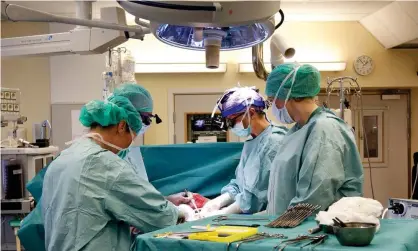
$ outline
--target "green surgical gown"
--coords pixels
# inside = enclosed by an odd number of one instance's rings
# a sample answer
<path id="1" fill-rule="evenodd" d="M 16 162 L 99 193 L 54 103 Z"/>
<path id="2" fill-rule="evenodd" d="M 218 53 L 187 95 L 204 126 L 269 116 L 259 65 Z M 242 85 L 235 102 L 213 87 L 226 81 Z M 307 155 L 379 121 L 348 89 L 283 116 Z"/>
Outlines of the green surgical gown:
<path id="1" fill-rule="evenodd" d="M 41 200 L 45 231 L 45 245 L 47 251 L 73 251 L 77 250 L 90 251 L 128 251 L 131 245 L 130 232 L 130 225 L 144 232 L 149 232 L 177 224 L 178 212 L 175 206 L 169 202 L 147 181 L 137 175 L 133 166 L 113 153 L 102 148 L 90 139 L 82 139 L 63 151 L 59 157 L 52 162 L 45 175 Z"/>
<path id="2" fill-rule="evenodd" d="M 236 177 L 227 185 L 222 189 L 221 193 L 229 193 L 238 204 L 242 212 L 247 213 L 256 213 L 265 209 L 267 204 L 267 192 L 269 180 L 270 169 L 272 165 L 272 162 L 278 151 L 279 143 L 287 132 L 287 128 L 280 126 L 268 126 L 261 134 L 254 138 L 245 141 L 239 164 L 236 169 Z"/>
<path id="3" fill-rule="evenodd" d="M 333 203 L 343 197 L 358 196 L 363 196 L 363 167 L 353 133 L 346 123 L 329 111 L 319 107 L 314 111 L 306 125 L 300 127 L 296 124 L 283 139 L 276 157 L 273 162 L 269 180 L 267 213 L 271 215 L 280 215 L 290 206 L 300 203 L 309 203 L 321 206 L 321 210 L 325 210 Z"/>

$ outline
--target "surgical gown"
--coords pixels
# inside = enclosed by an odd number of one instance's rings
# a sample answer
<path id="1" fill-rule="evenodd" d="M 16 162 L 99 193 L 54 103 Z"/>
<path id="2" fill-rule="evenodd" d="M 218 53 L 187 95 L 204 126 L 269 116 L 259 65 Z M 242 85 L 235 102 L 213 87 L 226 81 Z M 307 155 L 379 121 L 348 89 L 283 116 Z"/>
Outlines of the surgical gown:
<path id="1" fill-rule="evenodd" d="M 44 221 L 46 251 L 67 251 L 81 250 L 86 251 L 129 250 L 131 244 L 130 233 L 130 225 L 144 232 L 149 232 L 176 224 L 178 216 L 178 212 L 174 205 L 166 200 L 149 182 L 139 177 L 135 172 L 134 167 L 111 152 L 103 149 L 90 139 L 86 138 L 76 142 L 69 148 L 62 152 L 60 156 L 51 163 L 45 175 L 41 202 Z"/>
<path id="2" fill-rule="evenodd" d="M 141 151 L 140 146 L 133 146 L 135 147 L 131 147 L 131 148 L 124 159 L 134 166 L 135 170 L 135 171 L 139 177 L 148 181 L 148 177 L 147 173 L 143 159 Z"/>
<path id="3" fill-rule="evenodd" d="M 265 209 L 267 204 L 267 192 L 269 180 L 269 175 L 272 162 L 278 151 L 279 144 L 287 131 L 287 127 L 269 126 L 259 135 L 255 138 L 247 140 L 244 145 L 239 164 L 236 170 L 236 177 L 227 185 L 221 190 L 221 193 L 229 193 L 235 200 L 243 213 L 255 213 Z"/>
<path id="4" fill-rule="evenodd" d="M 353 133 L 344 121 L 337 117 L 331 112 L 322 108 L 318 108 L 312 114 L 306 125 L 300 128 L 297 124 L 290 130 L 281 143 L 280 150 L 274 160 L 270 175 L 267 213 L 271 215 L 280 215 L 290 206 L 300 203 L 309 203 L 321 206 L 321 210 L 325 210 L 333 203 L 343 197 L 358 196 L 363 196 L 363 167 Z"/>

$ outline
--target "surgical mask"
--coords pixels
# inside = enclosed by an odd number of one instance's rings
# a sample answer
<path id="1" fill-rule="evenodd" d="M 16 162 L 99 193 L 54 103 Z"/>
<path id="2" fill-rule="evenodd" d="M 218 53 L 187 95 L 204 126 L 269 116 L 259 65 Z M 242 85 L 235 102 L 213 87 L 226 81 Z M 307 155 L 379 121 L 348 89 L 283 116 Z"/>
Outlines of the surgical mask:
<path id="1" fill-rule="evenodd" d="M 235 125 L 231 130 L 233 133 L 239 137 L 249 137 L 251 130 L 249 125 L 248 128 L 244 128 L 242 121 L 240 122 L 235 124 Z"/>
<path id="2" fill-rule="evenodd" d="M 291 124 L 295 122 L 291 117 L 288 112 L 286 106 L 280 109 L 275 105 L 273 105 L 272 110 L 273 115 L 282 123 L 285 124 Z"/>
<path id="3" fill-rule="evenodd" d="M 98 133 L 87 133 L 76 139 L 65 143 L 66 145 L 70 145 L 77 141 L 78 141 L 85 138 L 89 138 L 94 139 L 100 142 L 113 148 L 119 150 L 117 151 L 123 150 L 122 148 L 104 140 L 102 136 Z"/>
<path id="4" fill-rule="evenodd" d="M 132 140 L 130 146 L 129 144 L 128 148 L 124 148 L 126 149 L 119 148 L 119 151 L 117 155 L 121 158 L 124 159 L 128 154 L 135 141 L 135 137 L 132 131 L 132 129 L 129 129 L 130 131 L 131 136 Z"/>
<path id="5" fill-rule="evenodd" d="M 138 135 L 143 135 L 150 126 L 151 125 L 147 125 L 143 124 L 142 127 L 138 133 Z"/>
<path id="6" fill-rule="evenodd" d="M 275 97 L 272 103 L 272 112 L 276 119 L 285 124 L 291 124 L 295 122 L 291 117 L 287 110 L 286 105 L 289 99 L 291 92 L 296 76 L 297 72 L 300 67 L 300 65 L 297 66 L 297 67 L 288 74 L 282 82 L 279 89 L 278 90 L 275 95 Z M 287 94 L 283 108 L 279 109 L 276 104 L 277 97 L 281 89 L 289 78 L 293 75 L 291 86 Z"/>
<path id="7" fill-rule="evenodd" d="M 130 147 L 133 145 L 135 138 L 134 133 L 133 135 L 132 129 L 130 129 L 130 133 L 132 138 L 132 141 L 129 147 L 124 149 L 111 143 L 104 140 L 102 136 L 98 133 L 88 133 L 75 140 L 70 141 L 65 143 L 66 145 L 70 145 L 74 143 L 76 141 L 80 140 L 84 138 L 91 138 L 96 140 L 100 142 L 117 150 L 118 150 L 118 154 L 116 154 L 122 158 L 123 158 L 126 156 L 129 151 Z"/>
<path id="8" fill-rule="evenodd" d="M 247 137 L 250 135 L 251 131 L 250 121 L 249 108 L 247 108 L 247 110 L 243 117 L 243 118 L 240 122 L 235 124 L 233 128 L 231 130 L 233 133 L 239 137 Z M 249 120 L 249 123 L 248 128 L 244 128 L 242 121 L 246 116 L 246 114 Z"/>

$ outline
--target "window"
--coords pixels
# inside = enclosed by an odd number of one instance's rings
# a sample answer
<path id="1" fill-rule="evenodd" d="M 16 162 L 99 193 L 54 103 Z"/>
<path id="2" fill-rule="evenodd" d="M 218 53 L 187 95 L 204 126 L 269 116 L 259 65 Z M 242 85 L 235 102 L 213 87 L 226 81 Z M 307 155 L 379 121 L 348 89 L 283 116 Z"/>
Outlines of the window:
<path id="1" fill-rule="evenodd" d="M 375 115 L 371 115 L 373 116 L 365 116 L 363 117 L 364 121 L 364 125 L 365 129 L 363 133 L 364 133 L 364 138 L 363 142 L 364 152 L 363 158 L 378 158 L 379 152 L 379 132 L 382 128 L 379 128 L 379 117 Z"/>
<path id="2" fill-rule="evenodd" d="M 363 114 L 363 126 L 360 120 L 360 128 L 363 128 L 364 124 L 364 130 L 359 131 L 360 139 L 360 153 L 362 157 L 363 163 L 368 163 L 368 158 L 370 158 L 370 162 L 372 163 L 372 167 L 385 166 L 386 158 L 387 154 L 384 150 L 386 145 L 384 141 L 384 110 L 365 110 Z"/>

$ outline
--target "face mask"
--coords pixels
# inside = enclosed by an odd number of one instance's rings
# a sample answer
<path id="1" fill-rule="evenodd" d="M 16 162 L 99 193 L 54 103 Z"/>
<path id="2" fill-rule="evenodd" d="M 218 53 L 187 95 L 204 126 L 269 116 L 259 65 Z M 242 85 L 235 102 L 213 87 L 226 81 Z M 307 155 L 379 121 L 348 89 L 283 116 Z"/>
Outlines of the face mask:
<path id="1" fill-rule="evenodd" d="M 130 129 L 130 133 L 132 138 L 132 141 L 129 147 L 124 149 L 111 143 L 104 140 L 102 136 L 98 133 L 88 133 L 75 140 L 70 141 L 65 143 L 66 145 L 70 145 L 74 143 L 76 141 L 86 138 L 91 138 L 96 140 L 119 151 L 117 155 L 122 157 L 120 158 L 124 158 L 127 154 L 129 152 L 129 148 L 132 146 L 135 139 L 135 137 L 132 131 L 132 129 Z"/>
<path id="2" fill-rule="evenodd" d="M 248 128 L 244 128 L 242 121 L 242 119 L 240 122 L 235 124 L 233 128 L 231 130 L 233 133 L 239 137 L 248 137 L 250 135 L 251 131 L 251 127 L 249 124 Z M 250 118 L 248 108 L 245 114 L 244 113 L 243 120 L 247 114 L 250 122 Z"/>
<path id="3" fill-rule="evenodd" d="M 138 133 L 138 135 L 143 135 L 150 126 L 151 125 L 144 125 L 143 123 L 142 127 Z"/>
<path id="4" fill-rule="evenodd" d="M 282 82 L 280 87 L 278 91 L 276 92 L 275 97 L 272 103 L 272 112 L 276 119 L 285 124 L 291 124 L 295 122 L 291 117 L 288 112 L 286 106 L 287 103 L 291 93 L 291 90 L 293 86 L 296 76 L 297 72 L 300 67 L 301 66 L 297 66 L 294 70 L 289 73 Z M 281 89 L 289 78 L 292 76 L 293 73 L 292 83 L 290 88 L 287 94 L 283 108 L 279 109 L 276 104 L 277 97 Z"/>
<path id="5" fill-rule="evenodd" d="M 131 147 L 133 146 L 135 139 L 135 137 L 132 131 L 132 129 L 128 129 L 130 130 L 131 137 L 132 139 L 130 146 L 129 144 L 128 148 L 122 149 L 121 147 L 119 153 L 118 151 L 118 156 L 123 159 L 127 156 L 129 152 Z"/>
<path id="6" fill-rule="evenodd" d="M 284 124 L 291 124 L 295 122 L 291 117 L 288 112 L 286 106 L 280 109 L 278 109 L 276 105 L 273 105 L 272 110 L 273 115 L 275 116 L 277 120 Z"/>
<path id="7" fill-rule="evenodd" d="M 250 126 L 248 128 L 244 128 L 242 121 L 240 122 L 235 124 L 235 125 L 231 130 L 233 133 L 239 137 L 247 137 L 249 136 L 251 131 Z"/>

